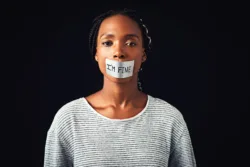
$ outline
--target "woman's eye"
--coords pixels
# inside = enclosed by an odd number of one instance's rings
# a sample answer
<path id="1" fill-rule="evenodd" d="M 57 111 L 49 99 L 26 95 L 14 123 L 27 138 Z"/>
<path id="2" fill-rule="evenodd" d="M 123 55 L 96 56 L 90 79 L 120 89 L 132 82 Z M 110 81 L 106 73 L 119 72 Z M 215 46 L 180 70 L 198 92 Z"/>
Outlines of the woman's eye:
<path id="1" fill-rule="evenodd" d="M 107 47 L 112 45 L 113 43 L 110 41 L 105 41 L 107 42 L 102 42 L 102 45 L 107 46 Z"/>
<path id="2" fill-rule="evenodd" d="M 127 45 L 132 47 L 137 45 L 136 44 L 135 42 L 129 42 L 125 44 L 127 44 Z"/>

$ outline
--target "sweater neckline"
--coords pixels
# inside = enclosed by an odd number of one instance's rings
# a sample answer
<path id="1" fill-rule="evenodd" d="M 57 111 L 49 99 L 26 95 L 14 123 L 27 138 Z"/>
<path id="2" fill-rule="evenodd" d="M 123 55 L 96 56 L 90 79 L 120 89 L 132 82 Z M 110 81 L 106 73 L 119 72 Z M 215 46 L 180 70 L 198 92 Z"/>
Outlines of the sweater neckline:
<path id="1" fill-rule="evenodd" d="M 101 114 L 94 109 L 88 102 L 85 97 L 82 98 L 87 107 L 94 113 L 98 116 L 102 118 L 107 120 L 116 122 L 127 121 L 133 120 L 139 117 L 144 113 L 145 113 L 149 105 L 149 104 L 151 97 L 150 95 L 147 95 L 147 101 L 145 106 L 139 113 L 134 116 L 129 118 L 117 119 L 109 118 Z"/>

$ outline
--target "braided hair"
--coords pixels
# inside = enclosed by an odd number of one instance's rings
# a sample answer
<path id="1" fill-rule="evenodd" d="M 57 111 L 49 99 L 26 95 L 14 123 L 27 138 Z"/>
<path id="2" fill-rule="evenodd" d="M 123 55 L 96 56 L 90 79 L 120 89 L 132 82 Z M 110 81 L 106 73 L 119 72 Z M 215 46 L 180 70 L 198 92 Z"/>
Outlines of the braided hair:
<path id="1" fill-rule="evenodd" d="M 94 57 L 96 53 L 97 39 L 99 29 L 101 24 L 103 20 L 109 17 L 117 15 L 123 15 L 128 17 L 135 21 L 138 25 L 141 31 L 142 35 L 143 42 L 143 46 L 145 49 L 145 54 L 148 55 L 148 53 L 151 49 L 151 38 L 148 34 L 148 30 L 146 26 L 143 22 L 143 21 L 138 15 L 135 10 L 128 9 L 124 9 L 122 10 L 109 10 L 109 11 L 98 16 L 93 20 L 93 24 L 89 35 L 89 47 L 91 55 Z M 138 87 L 141 92 L 142 90 L 142 88 L 141 83 L 138 75 Z M 140 68 L 140 71 L 142 71 L 142 68 Z"/>

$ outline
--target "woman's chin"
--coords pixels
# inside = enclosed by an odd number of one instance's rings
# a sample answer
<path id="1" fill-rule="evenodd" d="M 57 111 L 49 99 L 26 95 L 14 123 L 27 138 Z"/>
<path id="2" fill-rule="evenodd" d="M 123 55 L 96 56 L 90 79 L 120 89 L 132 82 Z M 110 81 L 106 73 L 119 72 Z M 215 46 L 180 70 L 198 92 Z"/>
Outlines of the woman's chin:
<path id="1" fill-rule="evenodd" d="M 107 79 L 112 82 L 119 83 L 126 83 L 132 80 L 132 75 L 131 77 L 123 78 L 118 78 L 110 76 L 106 76 Z"/>

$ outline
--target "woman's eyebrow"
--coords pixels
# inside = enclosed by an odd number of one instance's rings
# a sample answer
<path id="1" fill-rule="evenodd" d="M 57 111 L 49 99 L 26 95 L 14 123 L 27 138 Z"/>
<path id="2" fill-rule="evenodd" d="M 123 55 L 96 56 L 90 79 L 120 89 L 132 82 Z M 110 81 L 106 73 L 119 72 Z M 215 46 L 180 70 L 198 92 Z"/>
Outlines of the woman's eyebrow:
<path id="1" fill-rule="evenodd" d="M 135 38 L 140 39 L 138 35 L 134 34 L 128 34 L 124 36 L 127 38 Z"/>
<path id="2" fill-rule="evenodd" d="M 102 36 L 113 38 L 114 36 L 114 35 L 109 33 L 105 33 L 101 35 L 100 38 L 104 37 Z"/>
<path id="3" fill-rule="evenodd" d="M 140 39 L 140 37 L 138 35 L 134 34 L 127 34 L 126 33 L 125 38 L 135 38 Z M 114 34 L 106 33 L 103 34 L 99 37 L 102 38 L 103 36 L 107 38 L 114 38 Z"/>

